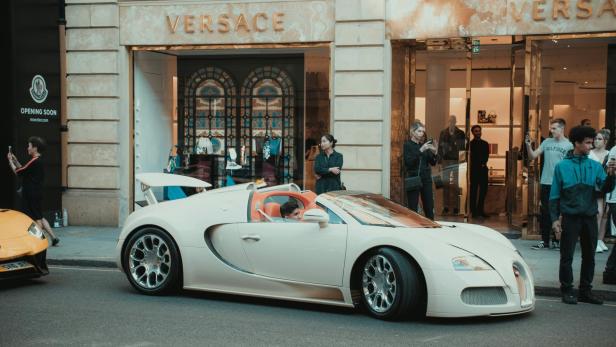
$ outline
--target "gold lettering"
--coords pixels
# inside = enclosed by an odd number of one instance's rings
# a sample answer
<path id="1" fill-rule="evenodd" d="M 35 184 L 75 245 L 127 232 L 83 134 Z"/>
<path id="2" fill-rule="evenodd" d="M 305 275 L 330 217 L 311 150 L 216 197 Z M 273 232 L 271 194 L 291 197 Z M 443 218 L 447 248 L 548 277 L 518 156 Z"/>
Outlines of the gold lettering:
<path id="1" fill-rule="evenodd" d="M 220 14 L 218 18 L 218 32 L 222 33 L 226 33 L 229 32 L 230 28 L 230 24 L 229 17 L 227 14 Z"/>
<path id="2" fill-rule="evenodd" d="M 559 19 L 558 18 L 559 11 L 561 14 L 562 12 L 563 17 L 567 19 L 569 19 L 569 4 L 570 6 L 569 0 L 553 0 L 552 12 L 552 16 L 553 20 Z"/>
<path id="3" fill-rule="evenodd" d="M 240 28 L 243 28 L 246 32 L 250 32 L 250 27 L 249 29 L 248 23 L 244 15 L 245 14 L 240 14 L 238 17 L 235 28 L 236 33 L 237 32 L 239 32 Z"/>
<path id="4" fill-rule="evenodd" d="M 282 17 L 284 16 L 284 13 L 274 13 L 272 19 L 273 27 L 274 31 L 279 32 L 284 30 Z"/>
<path id="5" fill-rule="evenodd" d="M 578 0 L 577 4 L 578 12 L 576 16 L 577 18 L 582 19 L 586 19 L 592 16 L 592 5 L 588 3 L 592 0 Z"/>
<path id="6" fill-rule="evenodd" d="M 602 6 L 600 11 L 599 12 L 598 17 L 601 17 L 603 13 L 609 10 L 611 10 L 614 16 L 616 16 L 616 0 L 605 0 L 604 4 Z"/>
<path id="7" fill-rule="evenodd" d="M 263 32 L 267 30 L 267 25 L 266 23 L 264 27 L 259 26 L 259 18 L 261 18 L 265 21 L 267 21 L 268 17 L 266 13 L 260 12 L 261 13 L 257 13 L 253 18 L 253 27 L 255 31 L 259 32 Z"/>
<path id="8" fill-rule="evenodd" d="M 177 31 L 176 30 L 179 20 L 179 16 L 177 16 L 176 15 L 174 24 L 171 23 L 171 20 L 169 16 L 168 15 L 166 16 L 167 22 L 167 23 L 172 34 L 173 34 Z"/>
<path id="9" fill-rule="evenodd" d="M 211 23 L 212 25 L 212 20 L 211 16 L 207 15 L 201 15 L 201 20 L 200 31 L 203 32 L 206 30 L 211 33 L 214 31 L 210 28 Z"/>
<path id="10" fill-rule="evenodd" d="M 185 33 L 194 33 L 194 27 L 193 29 L 194 21 L 194 16 L 192 15 L 185 15 L 184 18 L 184 29 Z"/>
<path id="11" fill-rule="evenodd" d="M 523 3 L 520 10 L 518 11 L 517 11 L 515 2 L 511 2 L 512 12 L 511 12 L 513 17 L 516 22 L 519 22 L 521 19 L 522 12 L 523 12 L 527 4 L 526 2 Z"/>
<path id="12" fill-rule="evenodd" d="M 545 20 L 545 17 L 542 17 L 541 13 L 543 13 L 545 9 L 538 7 L 545 4 L 545 0 L 534 0 L 533 3 L 532 13 L 533 15 L 533 20 L 537 21 L 541 21 Z"/>

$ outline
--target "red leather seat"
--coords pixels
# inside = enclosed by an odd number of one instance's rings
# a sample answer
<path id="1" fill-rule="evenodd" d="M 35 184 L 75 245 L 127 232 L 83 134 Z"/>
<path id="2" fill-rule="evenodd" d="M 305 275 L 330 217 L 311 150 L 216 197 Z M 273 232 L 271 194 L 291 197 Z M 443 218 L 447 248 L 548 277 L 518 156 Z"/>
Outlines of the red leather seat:
<path id="1" fill-rule="evenodd" d="M 276 217 L 280 218 L 281 217 L 280 208 L 281 205 L 277 203 L 273 202 L 270 202 L 266 204 L 265 203 L 263 211 L 269 216 L 274 218 Z"/>

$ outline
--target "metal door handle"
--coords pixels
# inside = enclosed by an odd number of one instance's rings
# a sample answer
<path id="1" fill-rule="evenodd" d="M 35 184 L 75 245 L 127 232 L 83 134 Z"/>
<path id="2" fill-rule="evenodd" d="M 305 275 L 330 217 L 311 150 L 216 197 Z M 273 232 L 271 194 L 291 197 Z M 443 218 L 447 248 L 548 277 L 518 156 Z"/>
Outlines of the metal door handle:
<path id="1" fill-rule="evenodd" d="M 254 234 L 252 235 L 245 235 L 241 237 L 242 239 L 248 241 L 246 240 L 258 241 L 260 240 L 260 236 L 258 235 L 254 235 Z"/>

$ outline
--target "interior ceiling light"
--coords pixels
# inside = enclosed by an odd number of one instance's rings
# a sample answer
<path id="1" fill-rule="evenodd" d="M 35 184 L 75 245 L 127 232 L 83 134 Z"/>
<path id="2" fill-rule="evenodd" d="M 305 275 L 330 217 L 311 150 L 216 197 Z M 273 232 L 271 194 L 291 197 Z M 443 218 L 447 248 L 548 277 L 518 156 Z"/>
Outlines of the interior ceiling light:
<path id="1" fill-rule="evenodd" d="M 564 68 L 563 66 L 563 70 L 567 70 L 567 69 L 566 65 Z"/>

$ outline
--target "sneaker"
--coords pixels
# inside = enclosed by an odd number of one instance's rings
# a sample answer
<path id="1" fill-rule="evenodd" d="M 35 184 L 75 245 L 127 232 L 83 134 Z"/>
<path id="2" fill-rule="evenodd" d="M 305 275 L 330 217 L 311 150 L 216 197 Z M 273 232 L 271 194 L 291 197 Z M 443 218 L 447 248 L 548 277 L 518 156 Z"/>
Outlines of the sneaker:
<path id="1" fill-rule="evenodd" d="M 568 304 L 574 305 L 577 304 L 577 300 L 576 300 L 575 296 L 570 293 L 567 293 L 562 295 L 562 302 Z"/>
<path id="2" fill-rule="evenodd" d="M 560 242 L 558 241 L 552 241 L 552 248 L 556 250 L 560 250 Z"/>
<path id="3" fill-rule="evenodd" d="M 616 272 L 610 271 L 611 272 L 605 271 L 603 273 L 603 283 L 606 284 L 616 284 Z"/>
<path id="4" fill-rule="evenodd" d="M 603 301 L 601 300 L 589 291 L 584 293 L 582 292 L 579 293 L 577 300 L 580 302 L 588 303 L 598 305 L 602 305 Z"/>
<path id="5" fill-rule="evenodd" d="M 602 240 L 598 240 L 598 246 L 600 246 L 603 250 L 604 251 L 608 251 L 609 249 L 606 245 Z"/>
<path id="6" fill-rule="evenodd" d="M 537 245 L 530 247 L 535 250 L 547 249 L 550 248 L 546 246 L 543 241 L 539 241 L 537 244 Z"/>
<path id="7" fill-rule="evenodd" d="M 599 243 L 598 242 L 596 249 L 596 253 L 602 253 L 604 251 L 602 247 L 601 247 Z"/>

